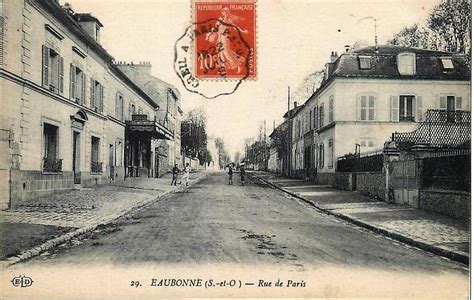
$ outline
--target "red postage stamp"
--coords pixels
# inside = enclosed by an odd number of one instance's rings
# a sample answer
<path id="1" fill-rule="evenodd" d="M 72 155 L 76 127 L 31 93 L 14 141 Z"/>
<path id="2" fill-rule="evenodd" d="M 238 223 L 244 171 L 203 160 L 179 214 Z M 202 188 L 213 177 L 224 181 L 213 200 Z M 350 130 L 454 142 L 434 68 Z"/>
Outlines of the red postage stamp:
<path id="1" fill-rule="evenodd" d="M 195 31 L 194 50 L 194 76 L 198 79 L 215 79 L 219 78 L 232 79 L 253 79 L 257 77 L 256 70 L 256 0 L 195 0 L 192 2 L 194 30 Z"/>

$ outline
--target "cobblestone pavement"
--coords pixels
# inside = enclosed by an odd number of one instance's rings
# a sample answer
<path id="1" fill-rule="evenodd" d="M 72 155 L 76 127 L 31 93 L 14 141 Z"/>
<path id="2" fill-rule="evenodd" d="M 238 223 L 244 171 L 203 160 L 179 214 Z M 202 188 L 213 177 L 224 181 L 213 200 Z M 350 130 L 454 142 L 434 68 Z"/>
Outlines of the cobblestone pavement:
<path id="1" fill-rule="evenodd" d="M 139 206 L 163 194 L 178 188 L 170 185 L 171 179 L 169 175 L 162 178 L 135 178 L 120 182 L 88 188 L 59 193 L 27 202 L 15 210 L 4 211 L 0 211 L 0 223 L 23 223 L 78 228 L 100 223 L 118 216 L 124 211 L 134 206 Z M 190 182 L 194 181 L 203 174 L 192 173 L 190 177 Z"/>
<path id="2" fill-rule="evenodd" d="M 257 175 L 287 191 L 295 194 L 313 202 L 319 207 L 332 211 L 369 224 L 431 245 L 435 245 L 444 249 L 465 255 L 469 253 L 469 242 L 470 234 L 468 226 L 460 223 L 453 219 L 439 214 L 423 211 L 407 206 L 375 201 L 372 199 L 362 196 L 355 192 L 343 191 L 330 188 L 326 186 L 311 185 L 305 180 L 285 179 L 269 173 L 258 172 Z"/>

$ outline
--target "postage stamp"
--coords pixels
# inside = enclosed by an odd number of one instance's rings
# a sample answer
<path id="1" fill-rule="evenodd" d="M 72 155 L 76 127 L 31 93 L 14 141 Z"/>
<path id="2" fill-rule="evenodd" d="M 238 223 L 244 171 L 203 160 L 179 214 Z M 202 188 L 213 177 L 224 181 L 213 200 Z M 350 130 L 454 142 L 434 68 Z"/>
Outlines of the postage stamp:
<path id="1" fill-rule="evenodd" d="M 255 0 L 196 0 L 192 2 L 193 22 L 196 26 L 197 31 L 205 34 L 197 35 L 194 44 L 194 70 L 196 78 L 200 79 L 213 78 L 240 79 L 244 77 L 251 79 L 256 78 L 256 4 Z"/>
<path id="2" fill-rule="evenodd" d="M 189 91 L 198 94 L 208 99 L 212 99 L 224 95 L 231 95 L 245 79 L 256 79 L 256 0 L 228 0 L 224 1 L 202 0 L 193 0 L 192 5 L 193 20 L 184 33 L 176 42 L 174 67 L 184 86 Z"/>

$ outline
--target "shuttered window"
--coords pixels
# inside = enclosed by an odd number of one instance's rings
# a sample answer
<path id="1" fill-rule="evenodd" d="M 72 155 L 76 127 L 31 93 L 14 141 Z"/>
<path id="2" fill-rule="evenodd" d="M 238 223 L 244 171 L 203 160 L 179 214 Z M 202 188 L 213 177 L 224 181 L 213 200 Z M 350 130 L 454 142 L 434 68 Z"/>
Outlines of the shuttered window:
<path id="1" fill-rule="evenodd" d="M 84 104 L 85 96 L 85 75 L 83 71 L 78 67 L 71 64 L 70 67 L 70 99 L 74 101 L 79 104 L 83 105 Z"/>
<path id="2" fill-rule="evenodd" d="M 123 107 L 124 103 L 122 94 L 118 93 L 116 94 L 115 111 L 115 115 L 117 119 L 123 121 Z"/>
<path id="3" fill-rule="evenodd" d="M 103 107 L 104 89 L 103 85 L 99 82 L 91 78 L 90 83 L 90 107 L 97 112 L 102 113 L 103 111 Z"/>
<path id="4" fill-rule="evenodd" d="M 43 44 L 42 49 L 42 85 L 49 90 L 54 93 L 63 94 L 64 86 L 63 88 L 64 68 L 64 61 L 62 57 L 54 50 Z"/>
<path id="5" fill-rule="evenodd" d="M 357 120 L 362 121 L 371 121 L 375 120 L 375 96 L 373 95 L 362 95 L 357 98 L 357 114 L 358 112 Z"/>

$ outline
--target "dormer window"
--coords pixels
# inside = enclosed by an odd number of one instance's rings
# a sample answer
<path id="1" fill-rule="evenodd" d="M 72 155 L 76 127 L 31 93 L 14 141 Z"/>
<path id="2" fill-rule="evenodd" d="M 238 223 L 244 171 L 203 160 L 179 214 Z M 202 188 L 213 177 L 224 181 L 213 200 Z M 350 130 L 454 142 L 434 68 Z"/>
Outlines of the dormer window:
<path id="1" fill-rule="evenodd" d="M 416 72 L 416 65 L 415 60 L 416 58 L 414 53 L 402 53 L 397 56 L 397 62 L 398 70 L 401 75 L 414 75 Z"/>
<path id="2" fill-rule="evenodd" d="M 443 57 L 441 58 L 440 58 L 442 66 L 444 70 L 453 70 L 454 68 L 454 66 L 451 58 L 447 57 Z"/>
<path id="3" fill-rule="evenodd" d="M 370 56 L 359 56 L 359 68 L 365 70 L 371 69 L 371 61 Z"/>

